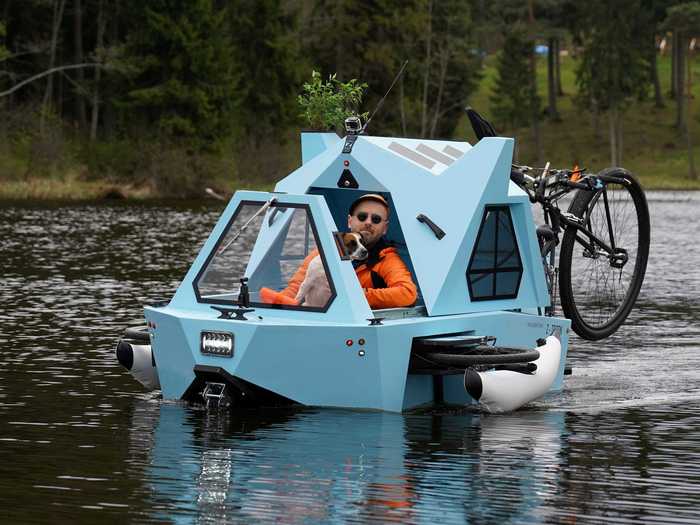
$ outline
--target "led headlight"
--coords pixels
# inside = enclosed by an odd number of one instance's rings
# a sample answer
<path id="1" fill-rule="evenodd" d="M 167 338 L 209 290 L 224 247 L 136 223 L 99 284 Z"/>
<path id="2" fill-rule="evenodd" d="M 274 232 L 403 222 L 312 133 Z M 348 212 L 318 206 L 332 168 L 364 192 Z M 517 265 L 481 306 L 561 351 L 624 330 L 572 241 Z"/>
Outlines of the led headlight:
<path id="1" fill-rule="evenodd" d="M 202 331 L 200 340 L 201 342 L 201 353 L 206 354 L 225 357 L 232 357 L 234 353 L 234 335 L 227 332 Z"/>

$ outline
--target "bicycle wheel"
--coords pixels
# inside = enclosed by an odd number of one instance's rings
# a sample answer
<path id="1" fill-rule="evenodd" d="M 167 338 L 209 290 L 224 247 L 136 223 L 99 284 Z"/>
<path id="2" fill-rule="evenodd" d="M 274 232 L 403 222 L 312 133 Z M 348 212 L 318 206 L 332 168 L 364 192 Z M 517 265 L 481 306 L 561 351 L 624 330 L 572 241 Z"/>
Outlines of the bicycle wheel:
<path id="1" fill-rule="evenodd" d="M 527 363 L 539 359 L 540 355 L 539 351 L 535 349 L 505 348 L 501 347 L 480 347 L 469 353 L 456 354 L 437 352 L 429 352 L 419 355 L 430 362 L 442 365 L 446 365 L 464 368 L 468 366 L 486 364 L 494 365 L 499 364 L 508 364 Z"/>
<path id="2" fill-rule="evenodd" d="M 647 202 L 641 186 L 632 174 L 622 168 L 610 168 L 598 173 L 606 185 L 602 191 L 578 191 L 568 211 L 583 219 L 586 227 L 599 239 L 615 249 L 614 256 L 600 248 L 590 251 L 578 239 L 588 239 L 571 226 L 565 231 L 560 251 L 560 299 L 565 316 L 571 320 L 573 330 L 581 337 L 590 340 L 600 340 L 614 333 L 627 318 L 638 296 L 644 277 L 648 257 L 650 234 L 650 223 Z"/>

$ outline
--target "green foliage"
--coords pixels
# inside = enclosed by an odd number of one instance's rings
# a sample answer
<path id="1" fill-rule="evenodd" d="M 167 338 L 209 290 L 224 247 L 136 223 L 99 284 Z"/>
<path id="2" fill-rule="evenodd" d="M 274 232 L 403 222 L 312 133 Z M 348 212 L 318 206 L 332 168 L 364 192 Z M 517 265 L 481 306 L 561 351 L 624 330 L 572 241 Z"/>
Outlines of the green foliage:
<path id="1" fill-rule="evenodd" d="M 6 28 L 5 24 L 2 22 L 0 22 L 0 62 L 5 61 L 10 55 L 10 53 L 5 46 Z"/>
<path id="2" fill-rule="evenodd" d="M 481 57 L 475 45 L 474 29 L 469 3 L 464 0 L 317 0 L 307 22 L 309 30 L 303 34 L 305 54 L 312 57 L 322 73 L 336 72 L 340 77 L 371 79 L 371 87 L 366 96 L 367 107 L 374 107 L 385 93 L 404 61 L 409 60 L 406 72 L 387 99 L 380 112 L 372 121 L 371 133 L 442 137 L 451 137 L 463 112 L 463 108 L 480 80 Z"/>
<path id="3" fill-rule="evenodd" d="M 612 108 L 623 108 L 629 101 L 638 98 L 645 93 L 649 84 L 649 73 L 644 35 L 642 28 L 644 21 L 637 15 L 641 7 L 639 0 L 620 0 L 614 3 L 602 2 L 590 2 L 581 6 L 581 35 L 583 46 L 582 60 L 577 71 L 577 82 L 579 90 L 579 100 L 582 106 L 589 108 L 592 100 L 602 111 Z"/>
<path id="4" fill-rule="evenodd" d="M 158 0 L 142 4 L 133 2 L 134 20 L 137 24 L 127 43 L 125 60 L 133 71 L 123 106 L 129 110 L 129 115 L 140 119 L 145 126 L 155 126 L 161 139 L 167 141 L 187 142 L 189 146 L 199 150 L 208 147 L 232 131 L 234 111 L 240 102 L 237 86 L 240 79 L 231 50 L 232 42 L 230 35 L 226 30 L 226 11 L 215 7 L 212 0 L 195 0 L 184 2 Z"/>
<path id="5" fill-rule="evenodd" d="M 286 8 L 282 0 L 238 0 L 228 14 L 227 28 L 232 36 L 233 52 L 236 56 L 237 70 L 243 80 L 237 85 L 236 96 L 239 100 L 235 121 L 245 136 L 251 136 L 257 142 L 271 134 L 279 136 L 278 129 L 287 126 L 296 120 L 295 99 L 300 84 L 299 49 L 298 40 L 295 36 L 296 16 Z"/>
<path id="6" fill-rule="evenodd" d="M 311 128 L 321 130 L 342 130 L 345 118 L 352 116 L 359 116 L 366 121 L 368 113 L 358 114 L 358 109 L 362 101 L 364 91 L 368 85 L 364 83 L 360 84 L 356 78 L 346 82 L 341 82 L 335 74 L 330 75 L 327 81 L 323 80 L 320 73 L 314 70 L 311 77 L 311 81 L 303 84 L 303 93 L 298 96 L 298 103 L 302 111 L 302 115 Z"/>
<path id="7" fill-rule="evenodd" d="M 108 142 L 98 142 L 85 144 L 80 153 L 79 160 L 87 166 L 86 180 L 116 180 L 132 182 L 138 182 L 143 176 L 146 165 L 143 153 L 139 145 L 130 140 L 121 139 Z"/>
<path id="8" fill-rule="evenodd" d="M 533 113 L 539 110 L 539 98 L 532 92 L 533 88 L 530 76 L 530 60 L 533 45 L 520 25 L 516 25 L 506 34 L 503 49 L 499 52 L 496 65 L 497 73 L 493 93 L 490 99 L 492 113 L 498 123 L 508 129 L 526 125 L 531 121 Z"/>
<path id="9" fill-rule="evenodd" d="M 667 17 L 663 24 L 664 28 L 671 31 L 679 31 L 691 35 L 698 35 L 700 32 L 700 2 L 694 1 L 680 4 L 667 8 Z"/>

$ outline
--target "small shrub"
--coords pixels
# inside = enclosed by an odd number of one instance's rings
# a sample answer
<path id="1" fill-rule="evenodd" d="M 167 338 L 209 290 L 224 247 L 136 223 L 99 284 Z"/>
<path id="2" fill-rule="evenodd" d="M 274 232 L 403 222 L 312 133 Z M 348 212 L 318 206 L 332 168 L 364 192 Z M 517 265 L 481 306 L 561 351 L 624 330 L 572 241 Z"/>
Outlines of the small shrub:
<path id="1" fill-rule="evenodd" d="M 297 99 L 302 111 L 301 115 L 313 129 L 342 131 L 345 118 L 352 116 L 360 116 L 363 120 L 367 119 L 368 113 L 358 114 L 357 112 L 362 100 L 367 84 L 354 79 L 344 83 L 338 80 L 335 74 L 330 75 L 327 81 L 323 81 L 319 72 L 312 71 L 311 81 L 303 84 L 303 92 Z"/>
<path id="2" fill-rule="evenodd" d="M 80 159 L 87 167 L 85 180 L 116 180 L 128 182 L 134 182 L 143 177 L 144 159 L 143 148 L 129 140 L 117 140 L 108 142 L 94 142 L 86 144 L 81 151 Z"/>

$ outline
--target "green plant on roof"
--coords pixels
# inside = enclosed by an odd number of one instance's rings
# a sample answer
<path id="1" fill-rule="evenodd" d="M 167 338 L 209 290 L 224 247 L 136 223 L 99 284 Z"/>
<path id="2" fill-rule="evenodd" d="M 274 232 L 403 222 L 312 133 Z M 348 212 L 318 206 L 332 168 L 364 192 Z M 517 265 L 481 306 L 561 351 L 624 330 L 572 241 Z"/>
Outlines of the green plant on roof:
<path id="1" fill-rule="evenodd" d="M 361 103 L 367 83 L 360 83 L 356 78 L 344 83 L 338 80 L 335 74 L 329 75 L 328 80 L 324 82 L 320 73 L 314 70 L 311 77 L 311 81 L 303 84 L 303 93 L 298 96 L 298 102 L 302 111 L 301 115 L 312 129 L 342 131 L 345 118 L 352 116 L 360 116 L 365 122 L 369 113 L 358 113 L 358 109 Z"/>

